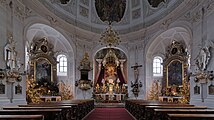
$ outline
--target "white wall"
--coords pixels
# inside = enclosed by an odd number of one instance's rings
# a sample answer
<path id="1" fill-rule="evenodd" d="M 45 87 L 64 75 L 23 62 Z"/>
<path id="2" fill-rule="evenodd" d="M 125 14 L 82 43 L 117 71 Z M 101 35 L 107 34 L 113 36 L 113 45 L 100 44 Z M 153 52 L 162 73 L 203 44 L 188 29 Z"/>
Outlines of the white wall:
<path id="1" fill-rule="evenodd" d="M 191 71 L 192 69 L 193 73 L 197 73 L 198 71 L 196 66 L 195 65 L 195 59 L 199 53 L 200 48 L 211 46 L 210 52 L 211 54 L 211 58 L 209 62 L 207 67 L 207 71 L 213 71 L 214 61 L 213 54 L 214 56 L 214 45 L 213 47 L 214 39 L 213 31 L 214 29 L 214 12 L 213 8 L 210 8 L 210 5 L 213 5 L 214 3 L 206 3 L 201 6 L 199 6 L 197 10 L 193 11 L 194 12 L 199 12 L 201 13 L 199 18 L 198 21 L 194 22 L 193 25 L 193 43 L 192 48 L 193 46 L 192 52 L 192 56 L 191 63 L 193 63 L 192 67 L 191 65 Z M 212 82 L 210 81 L 206 81 L 208 82 L 203 84 L 197 83 L 198 86 L 200 86 L 200 94 L 198 95 L 194 94 L 193 88 L 197 85 L 196 84 L 194 81 L 194 77 L 191 77 L 191 99 L 190 103 L 196 105 L 202 105 L 214 108 L 214 103 L 213 105 L 214 99 L 214 95 L 209 95 L 208 90 L 208 86 L 212 84 Z M 204 7 L 205 10 L 204 19 L 202 19 L 202 7 Z M 202 25 L 203 21 L 206 24 Z M 201 34 L 204 33 L 204 35 Z M 203 39 L 202 37 L 203 35 Z"/>

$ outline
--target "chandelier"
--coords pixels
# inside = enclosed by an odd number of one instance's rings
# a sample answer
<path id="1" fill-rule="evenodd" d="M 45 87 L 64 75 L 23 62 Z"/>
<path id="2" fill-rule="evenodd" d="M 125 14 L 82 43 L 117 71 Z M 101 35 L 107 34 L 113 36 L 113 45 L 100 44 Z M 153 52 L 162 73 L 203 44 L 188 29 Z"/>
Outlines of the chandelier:
<path id="1" fill-rule="evenodd" d="M 99 42 L 101 42 L 101 45 L 105 44 L 107 48 L 108 45 L 109 47 L 119 45 L 120 41 L 121 43 L 119 36 L 117 32 L 113 30 L 111 25 L 110 23 L 107 29 L 106 27 L 106 31 L 101 34 L 101 37 Z"/>

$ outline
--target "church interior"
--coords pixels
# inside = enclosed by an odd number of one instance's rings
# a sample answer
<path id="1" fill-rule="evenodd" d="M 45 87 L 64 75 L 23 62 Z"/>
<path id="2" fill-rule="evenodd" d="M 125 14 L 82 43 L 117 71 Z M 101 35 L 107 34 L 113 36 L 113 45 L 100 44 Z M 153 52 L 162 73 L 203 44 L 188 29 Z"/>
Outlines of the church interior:
<path id="1" fill-rule="evenodd" d="M 118 119 L 129 120 L 176 120 L 180 119 L 187 120 L 214 120 L 214 72 L 214 33 L 214 0 L 0 0 L 0 76 L 0 120 L 114 120 Z"/>

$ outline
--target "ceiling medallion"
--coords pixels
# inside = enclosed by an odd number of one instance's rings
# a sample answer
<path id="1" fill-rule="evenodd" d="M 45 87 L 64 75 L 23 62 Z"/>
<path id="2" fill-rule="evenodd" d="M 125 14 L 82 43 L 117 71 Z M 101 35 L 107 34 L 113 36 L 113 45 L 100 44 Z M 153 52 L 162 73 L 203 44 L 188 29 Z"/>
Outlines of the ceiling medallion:
<path id="1" fill-rule="evenodd" d="M 101 34 L 101 37 L 99 43 L 100 41 L 101 45 L 105 44 L 107 48 L 109 45 L 109 47 L 119 45 L 120 41 L 121 43 L 120 38 L 117 32 L 113 30 L 111 24 L 109 24 L 108 29 L 107 27 L 105 32 Z"/>
<path id="2" fill-rule="evenodd" d="M 157 7 L 158 7 L 161 2 L 164 2 L 165 4 L 166 0 L 148 0 L 148 1 L 151 6 L 156 8 Z"/>
<path id="3" fill-rule="evenodd" d="M 60 0 L 61 4 L 66 4 L 71 0 Z"/>
<path id="4" fill-rule="evenodd" d="M 121 20 L 124 15 L 126 7 L 126 0 L 95 0 L 95 3 L 96 11 L 99 17 L 103 22 L 106 21 L 111 22 L 115 22 L 113 21 L 117 22 L 121 21 Z"/>

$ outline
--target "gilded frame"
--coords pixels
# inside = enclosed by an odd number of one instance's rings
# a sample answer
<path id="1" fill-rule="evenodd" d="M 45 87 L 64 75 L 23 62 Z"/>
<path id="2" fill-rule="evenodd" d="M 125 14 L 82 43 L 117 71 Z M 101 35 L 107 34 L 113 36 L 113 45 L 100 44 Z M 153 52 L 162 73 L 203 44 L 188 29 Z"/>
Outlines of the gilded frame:
<path id="1" fill-rule="evenodd" d="M 55 81 L 53 79 L 53 65 L 47 58 L 43 57 L 40 57 L 34 60 L 34 79 L 37 81 L 39 81 L 38 77 L 40 77 L 40 81 L 42 79 L 46 79 L 43 77 L 47 77 L 47 81 L 51 82 Z M 38 75 L 39 71 L 41 75 L 42 74 L 41 76 Z M 49 68 L 44 68 L 45 66 Z M 46 75 L 48 76 L 43 76 Z"/>
<path id="2" fill-rule="evenodd" d="M 184 65 L 182 61 L 178 59 L 174 59 L 170 61 L 166 66 L 166 88 L 168 88 L 174 85 L 180 87 L 182 87 L 184 82 L 183 79 L 184 81 Z M 170 68 L 169 68 L 171 64 L 175 62 L 178 62 L 182 65 L 178 66 L 173 66 Z M 176 78 L 177 80 L 177 78 L 181 81 L 176 81 L 178 82 L 181 84 L 169 84 L 170 80 L 172 83 L 176 83 L 177 82 L 172 80 L 173 79 Z M 182 68 L 177 68 L 180 67 Z M 171 73 L 172 72 L 174 73 Z M 181 73 L 178 73 L 179 72 Z"/>

